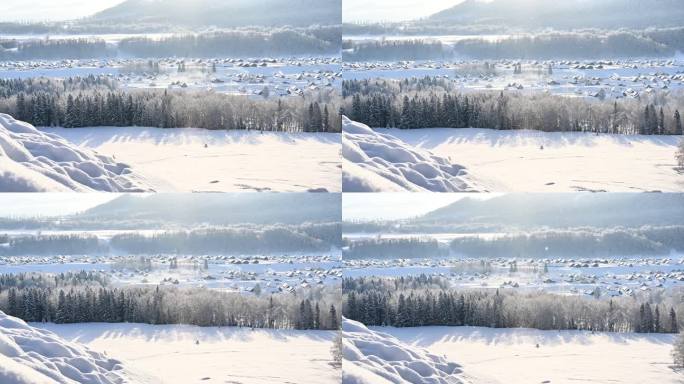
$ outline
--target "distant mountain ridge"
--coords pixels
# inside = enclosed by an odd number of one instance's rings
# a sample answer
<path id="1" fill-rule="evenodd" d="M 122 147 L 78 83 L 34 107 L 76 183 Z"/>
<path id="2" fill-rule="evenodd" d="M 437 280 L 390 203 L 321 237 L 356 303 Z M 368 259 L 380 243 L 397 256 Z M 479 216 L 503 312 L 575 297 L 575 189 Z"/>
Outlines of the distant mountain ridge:
<path id="1" fill-rule="evenodd" d="M 480 24 L 503 25 L 511 27 L 550 28 L 559 29 L 598 28 L 636 28 L 684 26 L 684 3 L 680 0 L 565 0 L 558 1 L 538 0 L 495 0 L 488 2 L 477 0 L 465 0 L 464 2 L 434 14 L 427 18 L 426 22 L 445 22 L 467 24 Z"/>
<path id="2" fill-rule="evenodd" d="M 144 220 L 189 223 L 205 223 L 215 225 L 223 225 L 249 223 L 269 225 L 270 224 L 300 224 L 306 222 L 334 222 L 341 221 L 341 198 L 339 194 L 295 193 L 262 194 L 240 193 L 222 193 L 220 194 L 154 194 L 145 196 L 137 195 L 124 195 L 79 214 L 76 218 L 95 220 Z"/>
<path id="3" fill-rule="evenodd" d="M 172 23 L 188 26 L 203 26 L 234 27 L 254 25 L 271 26 L 285 26 L 334 25 L 341 24 L 341 0 L 127 0 L 122 3 L 102 11 L 89 18 L 94 21 L 115 21 L 163 23 Z"/>
<path id="4" fill-rule="evenodd" d="M 520 226 L 578 227 L 583 226 L 604 227 L 658 225 L 684 225 L 684 194 L 636 193 L 588 194 L 559 193 L 557 194 L 508 194 L 485 200 L 465 198 L 431 212 L 414 220 L 418 222 L 442 222 L 466 224 L 498 224 Z"/>

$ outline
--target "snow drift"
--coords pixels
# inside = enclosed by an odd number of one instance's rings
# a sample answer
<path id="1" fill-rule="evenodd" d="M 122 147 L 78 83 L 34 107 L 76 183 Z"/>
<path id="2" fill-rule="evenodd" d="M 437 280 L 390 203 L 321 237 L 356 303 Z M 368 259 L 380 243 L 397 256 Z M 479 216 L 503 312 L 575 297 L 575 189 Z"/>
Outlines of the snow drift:
<path id="1" fill-rule="evenodd" d="M 7 384 L 41 384 L 45 383 L 74 384 L 121 384 L 130 382 L 126 372 L 120 362 L 75 343 L 67 342 L 51 332 L 37 329 L 28 325 L 23 321 L 0 312 L 0 383 Z"/>
<path id="2" fill-rule="evenodd" d="M 31 125 L 17 120 L 6 114 L 0 114 L 0 192 L 56 192 L 71 191 L 84 192 L 95 191 L 118 192 L 139 192 L 149 190 L 145 183 L 133 174 L 128 165 L 116 162 L 112 158 L 79 148 L 59 136 L 41 132 Z"/>
<path id="3" fill-rule="evenodd" d="M 386 192 L 409 191 L 458 192 L 474 192 L 480 189 L 468 174 L 465 168 L 450 161 L 446 158 L 436 156 L 427 151 L 415 148 L 392 136 L 376 132 L 367 126 L 343 117 L 343 149 L 343 192 Z"/>
<path id="4" fill-rule="evenodd" d="M 344 361 L 343 384 L 402 384 L 406 383 L 417 384 L 464 384 L 465 382 L 459 377 L 462 372 L 459 365 L 447 361 L 442 357 L 431 354 L 423 349 L 407 346 L 394 337 L 387 334 L 372 331 L 359 322 L 343 319 L 343 355 Z"/>

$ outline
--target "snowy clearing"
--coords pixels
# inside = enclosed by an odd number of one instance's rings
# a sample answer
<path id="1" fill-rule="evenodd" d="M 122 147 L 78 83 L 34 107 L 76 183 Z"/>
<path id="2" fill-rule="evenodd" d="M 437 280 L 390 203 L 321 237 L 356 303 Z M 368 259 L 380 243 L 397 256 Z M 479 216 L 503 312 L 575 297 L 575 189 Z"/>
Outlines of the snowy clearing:
<path id="1" fill-rule="evenodd" d="M 438 156 L 452 157 L 480 179 L 497 186 L 495 191 L 556 192 L 581 191 L 634 192 L 651 191 L 674 192 L 684 190 L 684 175 L 677 168 L 675 153 L 682 136 L 614 135 L 573 132 L 507 131 L 470 128 L 466 129 L 432 128 L 411 130 L 389 129 L 376 129 L 378 133 L 394 136 L 400 140 L 421 150 L 428 150 Z"/>
<path id="2" fill-rule="evenodd" d="M 60 128 L 42 128 L 43 131 L 61 136 L 83 148 L 94 149 L 131 164 L 132 168 L 147 179 L 157 192 L 221 192 L 250 190 L 262 191 L 299 192 L 311 190 L 334 192 L 340 192 L 341 164 L 339 156 L 341 135 L 324 133 L 296 133 L 214 131 L 191 128 L 175 128 L 171 129 L 126 127 L 93 127 L 72 129 Z"/>
<path id="3" fill-rule="evenodd" d="M 96 191 L 119 192 L 138 192 L 150 190 L 144 179 L 133 173 L 127 164 L 116 162 L 113 158 L 101 155 L 89 149 L 78 148 L 60 137 L 41 132 L 29 124 L 16 120 L 5 114 L 0 114 L 0 192 L 59 192 L 72 191 L 85 192 Z"/>
<path id="4" fill-rule="evenodd" d="M 395 338 L 387 334 L 370 330 L 361 323 L 343 318 L 343 347 L 344 369 L 342 383 L 347 384 L 444 384 L 463 384 L 468 382 L 461 379 L 462 373 L 459 365 L 432 354 L 421 348 L 412 347 L 404 344 Z"/>
<path id="5" fill-rule="evenodd" d="M 427 151 L 414 148 L 391 136 L 377 133 L 365 125 L 343 117 L 343 192 L 395 192 L 402 191 L 423 192 L 427 191 L 440 192 L 474 192 L 480 189 L 468 174 L 465 168 L 451 162 L 448 158 L 436 156 Z"/>
<path id="6" fill-rule="evenodd" d="M 127 365 L 159 379 L 163 384 L 222 383 L 252 383 L 256 384 L 275 383 L 339 383 L 340 371 L 331 367 L 332 357 L 330 350 L 336 332 L 328 331 L 253 330 L 246 328 L 216 327 L 200 327 L 176 325 L 114 324 L 91 323 L 87 324 L 44 324 L 36 325 L 56 333 L 67 340 L 82 343 L 95 350 L 106 351 L 108 355 L 123 359 Z"/>
<path id="7" fill-rule="evenodd" d="M 682 383 L 683 375 L 671 369 L 672 362 L 671 351 L 675 335 L 600 333 L 573 331 L 544 331 L 525 329 L 495 329 L 472 327 L 428 327 L 399 329 L 386 327 L 378 328 L 373 327 L 373 331 L 385 332 L 414 347 L 426 348 L 432 353 L 445 355 L 449 360 L 458 361 L 476 384 L 528 384 L 533 383 L 566 384 L 610 383 L 625 384 L 656 383 L 668 384 Z"/>
<path id="8" fill-rule="evenodd" d="M 0 381 L 4 384 L 112 384 L 135 383 L 152 383 L 146 377 L 137 375 L 124 368 L 124 364 L 120 361 L 110 358 L 105 354 L 93 351 L 77 343 L 65 341 L 51 332 L 30 326 L 21 320 L 4 314 L 0 311 Z"/>

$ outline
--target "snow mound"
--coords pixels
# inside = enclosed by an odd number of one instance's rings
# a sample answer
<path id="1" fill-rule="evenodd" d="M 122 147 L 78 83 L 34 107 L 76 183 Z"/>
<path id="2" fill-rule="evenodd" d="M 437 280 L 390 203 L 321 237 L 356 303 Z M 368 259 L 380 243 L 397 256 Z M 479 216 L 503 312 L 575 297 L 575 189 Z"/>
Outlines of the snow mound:
<path id="1" fill-rule="evenodd" d="M 342 152 L 343 156 L 343 192 L 397 192 L 401 191 L 466 192 L 475 192 L 479 190 L 464 167 L 452 163 L 447 158 L 436 156 L 427 151 L 413 147 L 392 136 L 376 132 L 367 126 L 343 116 Z"/>
<path id="2" fill-rule="evenodd" d="M 122 384 L 131 382 L 120 361 L 113 359 L 75 343 L 67 342 L 51 332 L 32 327 L 21 320 L 0 312 L 0 383 L 7 384 L 39 384 L 48 383 L 71 384 Z"/>
<path id="3" fill-rule="evenodd" d="M 92 151 L 81 149 L 58 136 L 41 132 L 31 125 L 17 120 L 6 114 L 0 114 L 0 192 L 53 192 L 72 191 L 85 192 L 94 191 L 117 192 L 140 192 L 149 190 L 145 183 L 135 176 L 128 165 L 116 162 L 112 158 L 100 155 Z"/>
<path id="4" fill-rule="evenodd" d="M 359 322 L 343 319 L 343 355 L 344 361 L 343 384 L 384 384 L 388 383 L 399 384 L 409 383 L 414 384 L 464 384 L 463 380 L 458 377 L 462 372 L 458 364 L 446 361 L 443 357 L 431 354 L 424 349 L 412 347 L 404 344 L 394 337 L 383 333 L 372 331 Z"/>

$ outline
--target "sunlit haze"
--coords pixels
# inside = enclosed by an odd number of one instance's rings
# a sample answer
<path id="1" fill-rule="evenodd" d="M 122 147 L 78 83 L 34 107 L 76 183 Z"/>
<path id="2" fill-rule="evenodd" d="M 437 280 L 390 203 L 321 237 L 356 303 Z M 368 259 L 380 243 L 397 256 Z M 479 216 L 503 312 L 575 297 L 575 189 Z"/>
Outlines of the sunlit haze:
<path id="1" fill-rule="evenodd" d="M 463 198 L 488 199 L 502 195 L 494 193 L 474 194 L 459 194 L 441 193 L 430 194 L 427 200 L 425 194 L 407 193 L 345 193 L 342 200 L 343 212 L 343 220 L 391 220 L 404 219 L 419 216 L 441 207 L 448 205 Z"/>
<path id="2" fill-rule="evenodd" d="M 343 0 L 343 22 L 368 22 L 401 21 L 410 20 L 425 17 L 460 3 L 463 0 L 428 0 L 424 1 L 406 0 L 381 0 L 377 1 L 353 0 Z"/>
<path id="3" fill-rule="evenodd" d="M 56 216 L 76 213 L 81 212 L 93 207 L 111 200 L 121 195 L 118 194 L 105 193 L 5 193 L 0 195 L 0 217 L 26 217 L 49 216 Z"/>
<path id="4" fill-rule="evenodd" d="M 0 3 L 0 21 L 49 21 L 68 20 L 86 17 L 122 2 L 124 0 L 16 0 L 2 0 Z"/>

